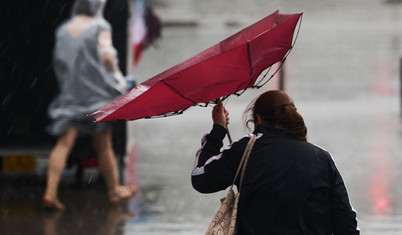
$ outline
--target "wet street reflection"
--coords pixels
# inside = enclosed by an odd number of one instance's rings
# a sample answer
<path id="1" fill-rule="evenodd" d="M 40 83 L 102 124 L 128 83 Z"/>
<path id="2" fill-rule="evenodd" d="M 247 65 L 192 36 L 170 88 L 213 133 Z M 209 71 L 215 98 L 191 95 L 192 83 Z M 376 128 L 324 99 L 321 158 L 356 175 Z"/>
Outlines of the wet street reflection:
<path id="1" fill-rule="evenodd" d="M 372 174 L 369 180 L 370 184 L 368 191 L 368 195 L 370 195 L 371 201 L 371 209 L 376 216 L 381 216 L 393 214 L 394 207 L 393 203 L 395 202 L 392 196 L 397 180 L 395 173 L 397 172 L 395 168 L 397 165 L 393 160 L 391 155 L 388 151 L 393 143 L 387 137 L 392 134 L 393 128 L 392 125 L 381 123 L 374 127 L 374 137 L 372 147 L 370 150 L 371 155 L 370 155 L 369 159 L 372 170 Z"/>
<path id="2" fill-rule="evenodd" d="M 128 210 L 128 202 L 118 205 L 109 204 L 102 181 L 87 187 L 78 189 L 74 186 L 68 186 L 64 183 L 60 198 L 69 206 L 63 211 L 55 211 L 42 208 L 41 200 L 43 191 L 43 186 L 37 182 L 19 179 L 14 181 L 18 186 L 14 187 L 8 183 L 2 184 L 1 191 L 0 220 L 1 234 L 37 234 L 50 235 L 73 234 L 102 234 L 106 235 L 119 234 L 124 234 L 124 225 L 126 221 L 131 219 L 135 216 L 132 212 Z"/>

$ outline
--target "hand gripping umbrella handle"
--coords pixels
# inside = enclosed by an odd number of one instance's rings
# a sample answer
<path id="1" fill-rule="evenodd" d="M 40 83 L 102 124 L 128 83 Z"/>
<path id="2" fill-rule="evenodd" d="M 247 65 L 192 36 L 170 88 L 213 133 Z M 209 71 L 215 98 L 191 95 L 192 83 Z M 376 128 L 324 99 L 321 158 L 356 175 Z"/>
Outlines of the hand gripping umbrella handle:
<path id="1" fill-rule="evenodd" d="M 226 124 L 225 128 L 227 132 L 227 136 L 230 144 L 232 144 L 232 139 L 228 128 Z M 214 102 L 216 104 L 218 104 L 219 99 L 215 99 Z M 222 102 L 225 98 L 222 98 L 224 99 L 221 99 Z"/>

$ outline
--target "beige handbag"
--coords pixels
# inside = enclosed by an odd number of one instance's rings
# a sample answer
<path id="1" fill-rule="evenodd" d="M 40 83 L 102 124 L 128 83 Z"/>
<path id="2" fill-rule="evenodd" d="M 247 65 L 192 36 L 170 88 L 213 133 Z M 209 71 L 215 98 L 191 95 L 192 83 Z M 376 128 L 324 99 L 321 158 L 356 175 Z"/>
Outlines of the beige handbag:
<path id="1" fill-rule="evenodd" d="M 236 235 L 236 227 L 237 207 L 239 199 L 241 189 L 243 181 L 244 174 L 251 150 L 257 137 L 255 134 L 249 141 L 244 152 L 232 184 L 228 192 L 226 197 L 222 199 L 222 203 L 214 217 L 205 235 Z M 234 196 L 233 186 L 236 180 L 239 173 L 240 169 L 242 169 L 241 176 L 240 175 L 239 192 Z M 244 167 L 242 168 L 242 164 Z"/>

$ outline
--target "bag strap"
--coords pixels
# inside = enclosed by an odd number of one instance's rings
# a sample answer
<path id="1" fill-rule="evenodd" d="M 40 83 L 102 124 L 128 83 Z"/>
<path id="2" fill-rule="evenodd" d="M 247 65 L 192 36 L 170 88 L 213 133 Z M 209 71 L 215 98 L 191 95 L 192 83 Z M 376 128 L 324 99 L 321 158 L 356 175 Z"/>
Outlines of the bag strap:
<path id="1" fill-rule="evenodd" d="M 240 171 L 240 169 L 242 169 L 241 176 L 240 175 L 239 193 L 242 186 L 244 175 L 245 171 L 251 151 L 252 148 L 256 139 L 257 139 L 257 135 L 253 135 L 248 142 L 248 143 L 244 151 L 237 170 L 233 181 L 231 187 L 232 188 L 237 178 Z M 242 167 L 243 164 L 243 169 Z"/>

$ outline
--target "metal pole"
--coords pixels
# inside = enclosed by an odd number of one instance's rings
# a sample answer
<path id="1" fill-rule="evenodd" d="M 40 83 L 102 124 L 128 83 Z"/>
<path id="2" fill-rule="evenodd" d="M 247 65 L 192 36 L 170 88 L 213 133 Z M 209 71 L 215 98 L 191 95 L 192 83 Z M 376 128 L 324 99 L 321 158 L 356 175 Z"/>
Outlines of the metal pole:
<path id="1" fill-rule="evenodd" d="M 133 11 L 132 10 L 134 6 L 132 0 L 127 0 L 127 7 L 128 5 L 127 13 L 128 17 L 127 18 L 127 32 L 126 39 L 127 37 L 126 46 L 127 46 L 126 53 L 127 51 L 126 59 L 126 63 L 127 71 L 125 75 L 133 75 L 133 53 L 134 53 L 132 49 L 133 48 L 132 41 L 132 33 L 133 29 L 132 22 L 133 15 L 132 14 Z"/>
<path id="2" fill-rule="evenodd" d="M 285 91 L 285 65 L 283 62 L 281 69 L 279 71 L 279 89 L 283 91 Z"/>
<path id="3" fill-rule="evenodd" d="M 400 110 L 401 108 L 400 114 L 401 119 L 402 117 L 402 56 L 400 59 Z"/>

